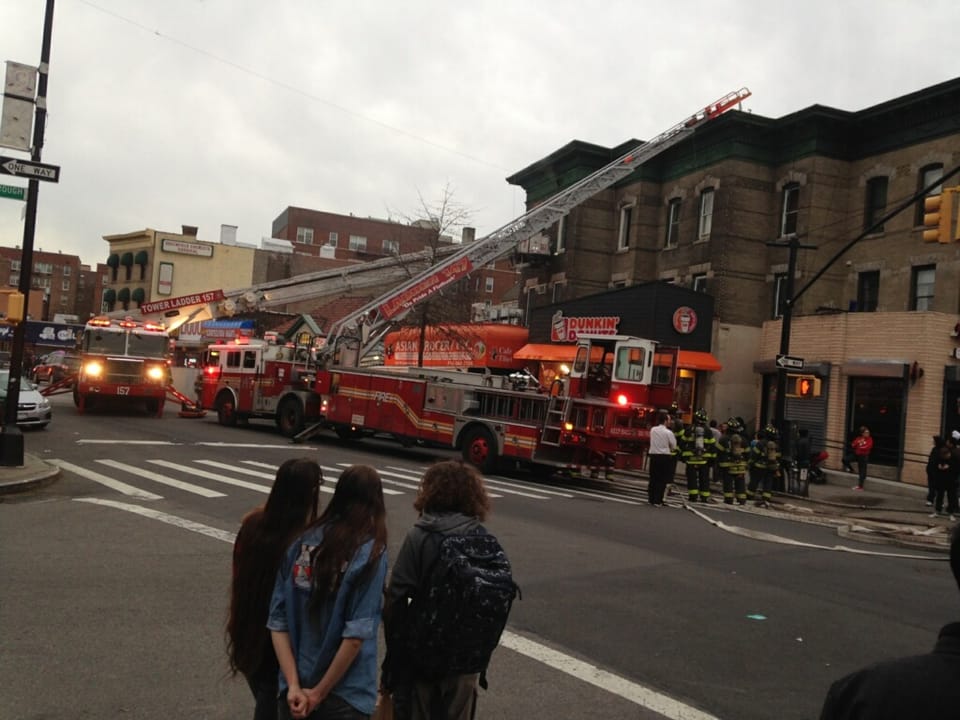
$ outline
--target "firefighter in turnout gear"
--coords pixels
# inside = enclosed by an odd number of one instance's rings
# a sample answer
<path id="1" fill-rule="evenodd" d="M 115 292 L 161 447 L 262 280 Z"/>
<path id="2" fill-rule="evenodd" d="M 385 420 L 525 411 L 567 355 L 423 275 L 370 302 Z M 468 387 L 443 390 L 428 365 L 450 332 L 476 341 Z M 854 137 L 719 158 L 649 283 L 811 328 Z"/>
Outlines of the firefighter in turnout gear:
<path id="1" fill-rule="evenodd" d="M 767 425 L 761 433 L 758 443 L 753 447 L 750 462 L 750 477 L 749 490 L 754 496 L 755 501 L 758 506 L 767 507 L 772 496 L 771 491 L 776 479 L 781 471 L 781 455 L 777 430 L 771 425 Z"/>
<path id="2" fill-rule="evenodd" d="M 727 422 L 726 432 L 717 443 L 718 467 L 722 484 L 723 498 L 725 504 L 733 504 L 735 499 L 740 505 L 744 505 L 747 499 L 746 482 L 747 465 L 749 460 L 749 446 L 744 434 L 745 430 L 737 417 L 730 417 Z"/>
<path id="3" fill-rule="evenodd" d="M 707 413 L 701 409 L 694 413 L 693 424 L 686 428 L 678 439 L 681 459 L 685 464 L 689 502 L 710 502 L 710 491 L 709 476 L 710 466 L 716 456 L 716 441 L 708 427 Z"/>

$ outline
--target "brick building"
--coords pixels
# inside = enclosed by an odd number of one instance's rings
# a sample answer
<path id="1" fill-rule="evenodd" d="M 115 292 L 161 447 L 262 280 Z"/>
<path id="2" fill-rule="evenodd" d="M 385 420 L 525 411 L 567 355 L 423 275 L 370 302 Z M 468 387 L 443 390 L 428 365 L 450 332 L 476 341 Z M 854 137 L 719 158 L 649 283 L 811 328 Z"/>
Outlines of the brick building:
<path id="1" fill-rule="evenodd" d="M 810 429 L 815 444 L 830 449 L 835 467 L 849 432 L 862 424 L 872 427 L 877 445 L 872 461 L 873 473 L 920 484 L 931 436 L 960 428 L 960 366 L 955 358 L 958 341 L 951 336 L 960 308 L 960 256 L 955 243 L 923 243 L 923 210 L 918 202 L 848 248 L 873 223 L 960 164 L 960 82 L 959 78 L 854 113 L 817 105 L 777 119 L 733 111 L 701 127 L 695 134 L 650 161 L 631 176 L 571 211 L 550 230 L 548 250 L 527 256 L 521 303 L 534 308 L 640 283 L 663 280 L 708 293 L 715 299 L 712 350 L 724 370 L 704 378 L 695 397 L 717 418 L 740 414 L 759 426 L 772 418 L 776 379 L 773 360 L 779 348 L 780 318 L 786 298 L 787 250 L 769 245 L 793 233 L 817 249 L 800 251 L 794 283 L 797 291 L 815 279 L 795 305 L 791 353 L 805 357 L 805 374 L 818 381 L 816 396 L 787 397 L 787 417 Z M 525 189 L 531 207 L 628 151 L 637 140 L 612 149 L 575 140 L 507 179 Z"/>
<path id="2" fill-rule="evenodd" d="M 81 282 L 81 262 L 79 256 L 34 250 L 31 280 L 31 289 L 28 312 L 31 318 L 38 320 L 50 320 L 57 314 L 78 315 L 78 309 L 83 309 Z M 0 247 L 0 286 L 15 290 L 19 285 L 22 268 L 22 250 L 18 247 Z"/>

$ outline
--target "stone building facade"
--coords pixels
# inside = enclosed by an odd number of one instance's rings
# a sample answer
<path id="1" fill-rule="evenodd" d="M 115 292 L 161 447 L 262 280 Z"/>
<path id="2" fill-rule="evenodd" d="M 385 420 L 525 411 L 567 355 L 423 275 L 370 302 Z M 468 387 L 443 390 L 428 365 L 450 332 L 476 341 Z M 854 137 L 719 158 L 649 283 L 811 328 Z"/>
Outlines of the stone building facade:
<path id="1" fill-rule="evenodd" d="M 820 385 L 820 396 L 787 399 L 787 417 L 809 428 L 820 446 L 832 449 L 835 467 L 849 432 L 861 424 L 878 427 L 877 471 L 910 482 L 923 481 L 915 458 L 926 455 L 931 435 L 960 428 L 952 386 L 956 340 L 938 328 L 955 326 L 960 304 L 960 255 L 957 243 L 924 243 L 922 205 L 912 197 L 960 165 L 960 82 L 959 78 L 854 113 L 817 105 L 777 119 L 734 111 L 712 121 L 637 170 L 634 174 L 573 210 L 548 232 L 548 252 L 525 257 L 524 286 L 531 307 L 654 280 L 665 280 L 711 294 L 715 300 L 712 351 L 724 368 L 710 377 L 698 399 L 714 416 L 742 415 L 758 427 L 773 418 L 773 359 L 779 349 L 780 318 L 786 299 L 787 252 L 783 240 L 794 232 L 810 248 L 799 252 L 797 265 L 791 354 L 803 353 Z M 609 149 L 576 140 L 507 179 L 525 189 L 530 208 L 627 152 L 637 140 Z M 870 390 L 885 393 L 892 402 L 865 410 Z M 867 234 L 877 221 L 904 204 L 907 208 Z M 901 413 L 896 423 L 890 423 L 894 397 Z M 918 337 L 917 327 L 931 328 L 932 336 Z M 956 174 L 945 184 L 957 185 Z"/>

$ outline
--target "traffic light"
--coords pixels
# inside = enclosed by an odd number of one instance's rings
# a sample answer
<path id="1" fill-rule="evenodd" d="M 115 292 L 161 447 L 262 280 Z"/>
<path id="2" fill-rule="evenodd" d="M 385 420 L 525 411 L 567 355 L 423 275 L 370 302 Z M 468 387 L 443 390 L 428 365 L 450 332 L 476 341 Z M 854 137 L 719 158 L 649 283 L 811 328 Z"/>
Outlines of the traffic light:
<path id="1" fill-rule="evenodd" d="M 820 396 L 821 392 L 821 380 L 815 376 L 809 375 L 788 375 L 787 396 L 801 398 L 812 398 Z"/>
<path id="2" fill-rule="evenodd" d="M 927 196 L 924 200 L 924 214 L 923 223 L 926 228 L 923 232 L 923 241 L 930 242 L 948 243 L 956 239 L 953 227 L 953 195 L 957 189 L 953 188 L 944 188 L 940 194 Z"/>

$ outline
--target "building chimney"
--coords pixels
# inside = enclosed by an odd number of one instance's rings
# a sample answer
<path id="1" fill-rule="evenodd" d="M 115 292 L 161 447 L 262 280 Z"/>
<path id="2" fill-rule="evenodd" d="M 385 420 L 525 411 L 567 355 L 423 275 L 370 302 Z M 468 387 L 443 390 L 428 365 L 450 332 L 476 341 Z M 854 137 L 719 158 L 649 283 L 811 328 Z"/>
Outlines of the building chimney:
<path id="1" fill-rule="evenodd" d="M 471 227 L 462 227 L 461 243 L 465 244 L 473 242 L 475 239 L 476 229 Z"/>
<path id="2" fill-rule="evenodd" d="M 238 227 L 233 225 L 221 224 L 220 237 L 220 244 L 234 246 L 236 245 L 236 240 Z"/>
<path id="3" fill-rule="evenodd" d="M 198 226 L 182 225 L 182 235 L 187 236 L 196 237 L 198 233 Z"/>

